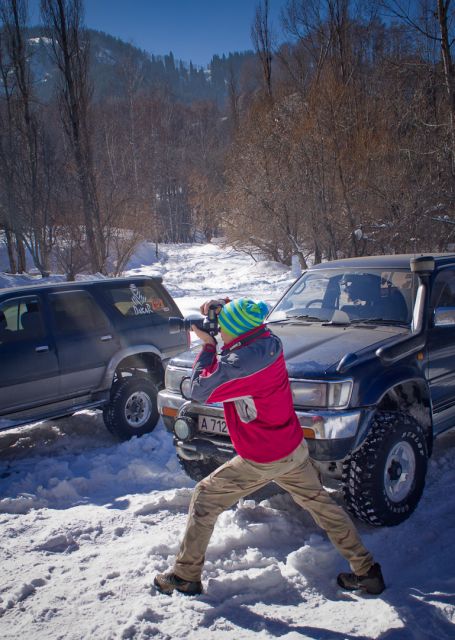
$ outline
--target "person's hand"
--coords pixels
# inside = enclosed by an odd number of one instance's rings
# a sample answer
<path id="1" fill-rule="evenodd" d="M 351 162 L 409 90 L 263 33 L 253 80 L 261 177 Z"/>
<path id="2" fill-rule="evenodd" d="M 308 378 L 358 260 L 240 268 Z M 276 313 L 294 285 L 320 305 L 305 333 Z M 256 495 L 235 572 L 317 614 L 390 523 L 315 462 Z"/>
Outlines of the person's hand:
<path id="1" fill-rule="evenodd" d="M 195 333 L 198 338 L 202 340 L 205 344 L 210 344 L 216 346 L 216 342 L 215 338 L 206 332 L 201 330 L 195 325 L 191 325 L 191 330 Z"/>
<path id="2" fill-rule="evenodd" d="M 222 308 L 225 303 L 225 301 L 221 299 L 216 299 L 218 300 L 213 300 L 207 301 L 202 304 L 200 308 L 200 313 L 204 315 L 208 315 L 209 307 L 212 305 L 216 305 L 217 307 L 215 311 L 217 316 L 219 314 Z"/>

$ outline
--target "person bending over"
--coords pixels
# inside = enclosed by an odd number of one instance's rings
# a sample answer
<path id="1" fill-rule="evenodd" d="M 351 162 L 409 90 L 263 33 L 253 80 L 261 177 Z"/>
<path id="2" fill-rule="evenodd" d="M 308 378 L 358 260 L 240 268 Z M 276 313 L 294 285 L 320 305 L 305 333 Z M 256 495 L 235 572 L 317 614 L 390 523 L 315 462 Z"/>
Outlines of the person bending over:
<path id="1" fill-rule="evenodd" d="M 321 484 L 319 474 L 310 457 L 294 407 L 281 341 L 263 323 L 268 310 L 265 303 L 242 298 L 228 302 L 212 300 L 201 305 L 201 312 L 206 316 L 210 304 L 216 304 L 221 338 L 224 345 L 218 357 L 215 338 L 193 326 L 193 330 L 202 341 L 202 349 L 193 366 L 191 396 L 198 403 L 223 403 L 226 422 L 237 455 L 196 485 L 191 499 L 186 529 L 173 569 L 167 573 L 155 575 L 154 584 L 161 593 L 170 594 L 175 590 L 188 595 L 202 594 L 201 576 L 207 548 L 218 516 L 239 500 L 273 481 L 290 494 L 296 503 L 309 512 L 350 566 L 352 573 L 340 573 L 337 579 L 339 586 L 348 590 L 360 589 L 372 594 L 381 594 L 385 586 L 380 566 L 363 544 L 352 521 L 343 509 L 332 500 Z"/>

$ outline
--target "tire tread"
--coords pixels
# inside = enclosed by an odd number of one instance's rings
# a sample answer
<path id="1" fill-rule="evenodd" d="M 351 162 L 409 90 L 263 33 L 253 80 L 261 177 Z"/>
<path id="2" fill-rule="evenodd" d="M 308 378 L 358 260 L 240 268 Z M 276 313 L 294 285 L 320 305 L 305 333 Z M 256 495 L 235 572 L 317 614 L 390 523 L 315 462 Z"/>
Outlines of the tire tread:
<path id="1" fill-rule="evenodd" d="M 407 414 L 399 412 L 377 413 L 373 421 L 370 433 L 361 447 L 354 452 L 343 464 L 342 481 L 343 496 L 347 509 L 357 518 L 375 526 L 391 526 L 399 524 L 411 514 L 418 502 L 423 490 L 428 457 L 425 437 L 422 428 L 416 420 Z M 409 498 L 397 504 L 392 504 L 387 497 L 383 486 L 378 487 L 379 482 L 375 475 L 375 471 L 380 465 L 387 443 L 399 436 L 415 444 L 416 464 L 416 474 L 415 485 Z"/>
<path id="2" fill-rule="evenodd" d="M 155 427 L 159 419 L 159 416 L 156 405 L 156 398 L 158 390 L 154 376 L 139 375 L 134 375 L 119 381 L 114 384 L 111 391 L 111 398 L 109 403 L 103 410 L 103 417 L 106 428 L 114 435 L 122 440 L 127 440 L 135 435 L 140 436 L 152 431 Z M 151 399 L 155 404 L 155 408 L 148 422 L 139 429 L 132 429 L 126 422 L 123 417 L 122 399 L 127 393 L 128 386 L 140 382 L 150 390 Z"/>

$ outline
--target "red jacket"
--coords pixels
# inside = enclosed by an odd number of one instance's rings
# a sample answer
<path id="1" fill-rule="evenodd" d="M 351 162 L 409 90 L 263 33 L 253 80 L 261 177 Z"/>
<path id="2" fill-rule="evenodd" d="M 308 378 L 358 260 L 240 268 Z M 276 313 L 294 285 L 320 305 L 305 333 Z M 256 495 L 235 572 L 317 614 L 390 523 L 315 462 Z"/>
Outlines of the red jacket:
<path id="1" fill-rule="evenodd" d="M 205 344 L 194 364 L 192 378 L 192 399 L 200 403 L 223 403 L 226 421 L 230 436 L 237 453 L 242 457 L 260 463 L 272 462 L 287 456 L 302 442 L 303 432 L 294 410 L 290 386 L 282 349 L 281 340 L 262 325 L 261 327 L 246 333 L 224 346 L 221 355 L 217 358 L 215 346 Z"/>

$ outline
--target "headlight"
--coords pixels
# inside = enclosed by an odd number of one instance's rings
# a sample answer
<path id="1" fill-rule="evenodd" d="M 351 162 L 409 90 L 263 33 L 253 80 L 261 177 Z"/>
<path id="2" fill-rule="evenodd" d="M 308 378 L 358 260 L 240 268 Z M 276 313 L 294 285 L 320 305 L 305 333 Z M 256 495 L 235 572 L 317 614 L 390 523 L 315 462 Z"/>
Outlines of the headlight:
<path id="1" fill-rule="evenodd" d="M 191 398 L 191 390 L 192 386 L 190 377 L 184 377 L 181 382 L 180 386 L 180 390 L 181 394 L 186 400 L 190 400 Z"/>
<path id="2" fill-rule="evenodd" d="M 294 405 L 304 407 L 333 408 L 343 408 L 349 405 L 352 388 L 352 379 L 339 382 L 296 381 L 291 381 L 291 387 Z"/>
<path id="3" fill-rule="evenodd" d="M 176 436 L 179 440 L 186 441 L 191 440 L 194 436 L 197 431 L 197 426 L 195 422 L 191 417 L 187 416 L 179 416 L 175 421 L 173 427 L 174 432 Z"/>
<path id="4" fill-rule="evenodd" d="M 181 391 L 181 385 L 183 378 L 191 376 L 191 369 L 181 368 L 175 367 L 171 365 L 168 365 L 165 372 L 165 385 L 166 389 L 180 393 Z"/>

